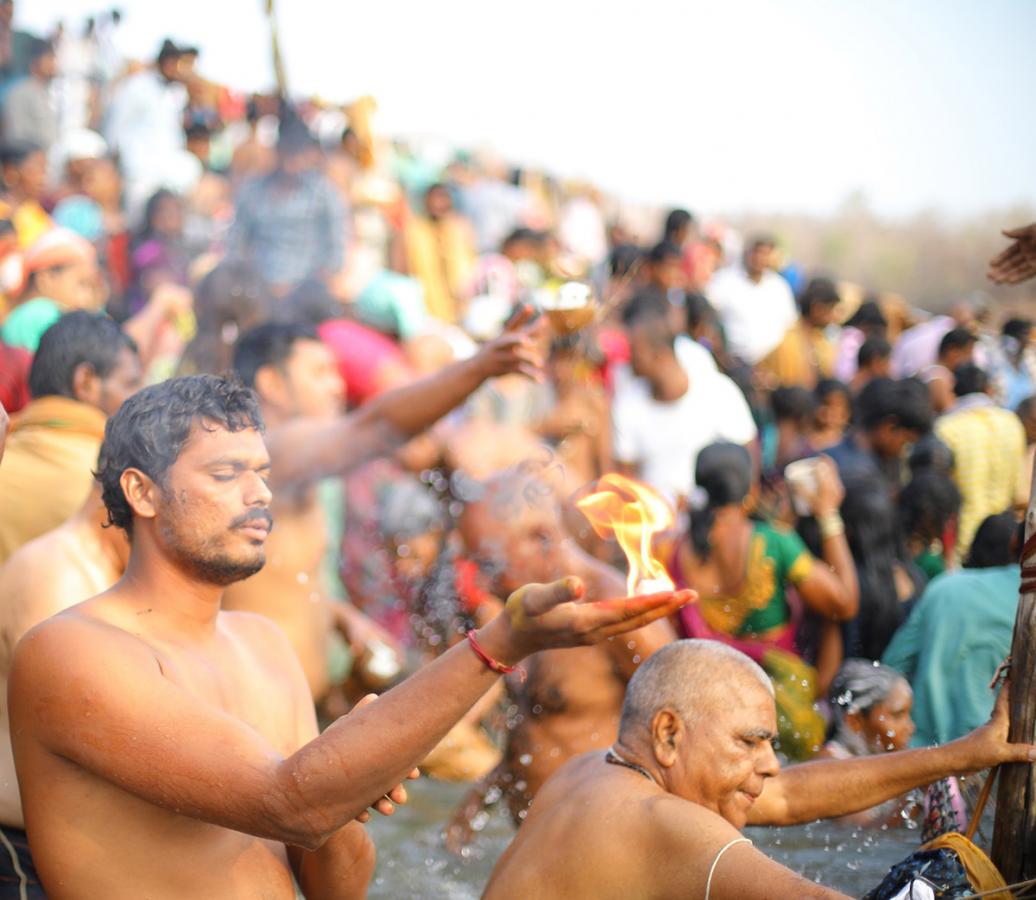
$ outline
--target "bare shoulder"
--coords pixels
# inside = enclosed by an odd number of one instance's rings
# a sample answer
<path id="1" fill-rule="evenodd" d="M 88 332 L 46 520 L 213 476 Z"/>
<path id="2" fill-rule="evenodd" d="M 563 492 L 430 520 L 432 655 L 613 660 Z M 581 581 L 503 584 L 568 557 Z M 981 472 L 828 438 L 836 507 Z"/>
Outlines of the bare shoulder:
<path id="1" fill-rule="evenodd" d="M 17 644 L 11 663 L 10 680 L 12 698 L 26 691 L 36 695 L 51 694 L 51 689 L 57 686 L 59 694 L 69 694 L 63 688 L 74 681 L 81 693 L 110 683 L 114 666 L 120 671 L 142 674 L 146 671 L 156 673 L 160 671 L 153 652 L 143 641 L 121 628 L 92 613 L 90 600 L 76 605 L 44 620 L 29 629 Z"/>

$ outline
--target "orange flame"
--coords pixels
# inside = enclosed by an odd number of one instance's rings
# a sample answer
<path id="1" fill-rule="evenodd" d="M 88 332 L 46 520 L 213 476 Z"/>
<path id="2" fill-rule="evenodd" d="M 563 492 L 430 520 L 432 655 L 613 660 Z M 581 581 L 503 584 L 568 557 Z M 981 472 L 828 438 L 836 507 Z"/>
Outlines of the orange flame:
<path id="1" fill-rule="evenodd" d="M 578 500 L 576 505 L 588 520 L 598 535 L 603 538 L 615 537 L 628 561 L 627 594 L 632 597 L 638 590 L 654 592 L 673 589 L 674 585 L 663 564 L 652 555 L 652 545 L 654 536 L 672 527 L 675 520 L 673 510 L 662 496 L 653 489 L 634 480 L 615 473 L 609 473 L 600 478 L 594 492 Z"/>

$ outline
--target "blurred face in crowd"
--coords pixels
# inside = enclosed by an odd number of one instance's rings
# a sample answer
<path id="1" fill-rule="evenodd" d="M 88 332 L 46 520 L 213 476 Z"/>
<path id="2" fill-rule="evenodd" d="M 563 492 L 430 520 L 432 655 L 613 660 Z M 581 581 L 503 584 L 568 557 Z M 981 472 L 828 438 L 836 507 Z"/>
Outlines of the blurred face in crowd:
<path id="1" fill-rule="evenodd" d="M 99 377 L 86 363 L 80 366 L 75 375 L 75 393 L 76 399 L 100 409 L 108 416 L 113 416 L 127 399 L 140 390 L 143 385 L 143 371 L 138 355 L 124 346 L 119 352 L 112 370 L 105 377 Z"/>
<path id="2" fill-rule="evenodd" d="M 834 313 L 835 305 L 833 304 L 814 302 L 810 307 L 808 317 L 809 323 L 814 327 L 820 329 L 824 329 L 830 326 L 834 319 Z"/>
<path id="3" fill-rule="evenodd" d="M 344 405 L 345 388 L 332 353 L 322 342 L 302 339 L 295 342 L 290 355 L 282 367 L 266 366 L 256 375 L 256 388 L 263 402 L 276 408 L 281 415 L 290 418 L 302 417 L 328 420 L 340 414 Z"/>
<path id="4" fill-rule="evenodd" d="M 104 158 L 90 161 L 85 165 L 83 173 L 83 189 L 86 194 L 106 210 L 118 208 L 120 202 L 122 189 L 121 178 L 116 166 L 110 159 Z"/>
<path id="5" fill-rule="evenodd" d="M 747 251 L 745 258 L 745 268 L 751 278 L 758 279 L 766 270 L 775 267 L 776 248 L 772 244 L 758 243 Z"/>
<path id="6" fill-rule="evenodd" d="M 181 57 L 177 55 L 171 55 L 163 58 L 158 61 L 157 66 L 159 72 L 166 81 L 171 82 L 177 82 L 182 80 L 181 67 Z"/>
<path id="7" fill-rule="evenodd" d="M 907 749 L 916 728 L 911 717 L 913 697 L 911 689 L 906 681 L 899 681 L 886 698 L 864 712 L 854 712 L 846 715 L 846 724 L 855 731 L 863 736 L 869 746 L 876 752 L 889 752 Z"/>
<path id="8" fill-rule="evenodd" d="M 318 154 L 315 147 L 300 147 L 285 151 L 281 151 L 278 156 L 278 165 L 281 172 L 290 177 L 299 177 L 312 169 L 316 164 Z"/>
<path id="9" fill-rule="evenodd" d="M 841 391 L 833 391 L 825 396 L 823 400 L 817 405 L 816 418 L 818 426 L 826 430 L 831 430 L 840 433 L 844 432 L 850 423 L 851 411 L 848 399 Z"/>
<path id="10" fill-rule="evenodd" d="M 46 186 L 46 157 L 43 151 L 39 150 L 28 155 L 21 163 L 4 166 L 3 174 L 5 183 L 13 194 L 20 199 L 39 202 L 43 197 Z"/>
<path id="11" fill-rule="evenodd" d="M 565 538 L 560 526 L 557 507 L 549 489 L 541 483 L 528 481 L 525 488 L 517 487 L 492 492 L 490 496 L 466 509 L 460 523 L 460 532 L 470 553 L 494 582 L 494 588 L 505 597 L 527 583 L 547 583 L 564 575 L 563 542 Z"/>
<path id="12" fill-rule="evenodd" d="M 57 266 L 34 273 L 31 292 L 38 296 L 45 297 L 70 310 L 77 309 L 93 310 L 99 308 L 103 301 L 103 296 L 99 288 L 100 275 L 96 265 L 85 262 L 78 262 L 65 265 Z"/>
<path id="13" fill-rule="evenodd" d="M 907 447 L 917 442 L 920 436 L 918 432 L 900 425 L 893 420 L 886 420 L 870 433 L 871 446 L 877 454 L 887 459 L 896 459 L 902 457 Z"/>
<path id="14" fill-rule="evenodd" d="M 658 380 L 666 370 L 666 366 L 675 361 L 672 349 L 659 344 L 658 335 L 653 333 L 651 328 L 636 324 L 629 332 L 628 336 L 630 349 L 630 367 L 635 375 L 652 382 Z"/>
<path id="15" fill-rule="evenodd" d="M 651 264 L 652 282 L 662 289 L 667 290 L 683 287 L 686 280 L 679 256 L 672 255 Z"/>
<path id="16" fill-rule="evenodd" d="M 891 356 L 877 357 L 871 361 L 866 370 L 869 375 L 873 378 L 890 378 L 892 374 L 891 361 Z"/>
<path id="17" fill-rule="evenodd" d="M 443 535 L 441 529 L 435 529 L 403 539 L 397 539 L 391 542 L 391 548 L 394 553 L 394 568 L 397 575 L 409 584 L 418 584 L 426 578 L 441 553 L 443 542 Z"/>
<path id="18" fill-rule="evenodd" d="M 175 196 L 167 195 L 162 197 L 153 209 L 151 220 L 152 231 L 159 235 L 169 237 L 179 235 L 183 228 L 183 209 L 182 202 Z"/>
<path id="19" fill-rule="evenodd" d="M 56 55 L 52 52 L 48 52 L 41 55 L 34 60 L 31 67 L 31 71 L 34 77 L 47 82 L 51 81 L 56 77 L 57 71 L 57 64 Z"/>
<path id="20" fill-rule="evenodd" d="M 967 347 L 961 348 L 956 347 L 947 349 L 943 357 L 942 364 L 952 371 L 962 365 L 973 362 L 974 345 L 970 343 Z"/>
<path id="21" fill-rule="evenodd" d="M 448 190 L 441 187 L 436 187 L 429 190 L 426 196 L 425 201 L 426 209 L 429 217 L 434 221 L 441 219 L 448 215 L 452 210 L 452 199 Z"/>

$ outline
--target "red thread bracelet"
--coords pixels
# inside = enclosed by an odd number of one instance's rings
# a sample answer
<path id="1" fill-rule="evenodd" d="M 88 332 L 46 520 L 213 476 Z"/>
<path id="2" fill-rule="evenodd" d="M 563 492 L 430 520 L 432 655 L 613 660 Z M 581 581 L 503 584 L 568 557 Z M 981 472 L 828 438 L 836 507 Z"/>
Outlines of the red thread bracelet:
<path id="1" fill-rule="evenodd" d="M 483 664 L 493 672 L 504 675 L 516 673 L 520 681 L 524 682 L 526 677 L 526 670 L 520 666 L 508 666 L 492 658 L 478 643 L 475 636 L 475 630 L 471 629 L 466 634 L 467 639 L 473 651 Z"/>

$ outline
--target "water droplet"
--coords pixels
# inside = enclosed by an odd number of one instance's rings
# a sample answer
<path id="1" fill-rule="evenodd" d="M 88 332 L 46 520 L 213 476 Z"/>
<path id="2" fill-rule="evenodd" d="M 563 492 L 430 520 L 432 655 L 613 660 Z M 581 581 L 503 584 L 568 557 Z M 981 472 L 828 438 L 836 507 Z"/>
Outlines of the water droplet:
<path id="1" fill-rule="evenodd" d="M 533 759 L 532 754 L 523 754 L 519 757 L 519 761 L 523 766 L 527 766 L 532 763 Z"/>

